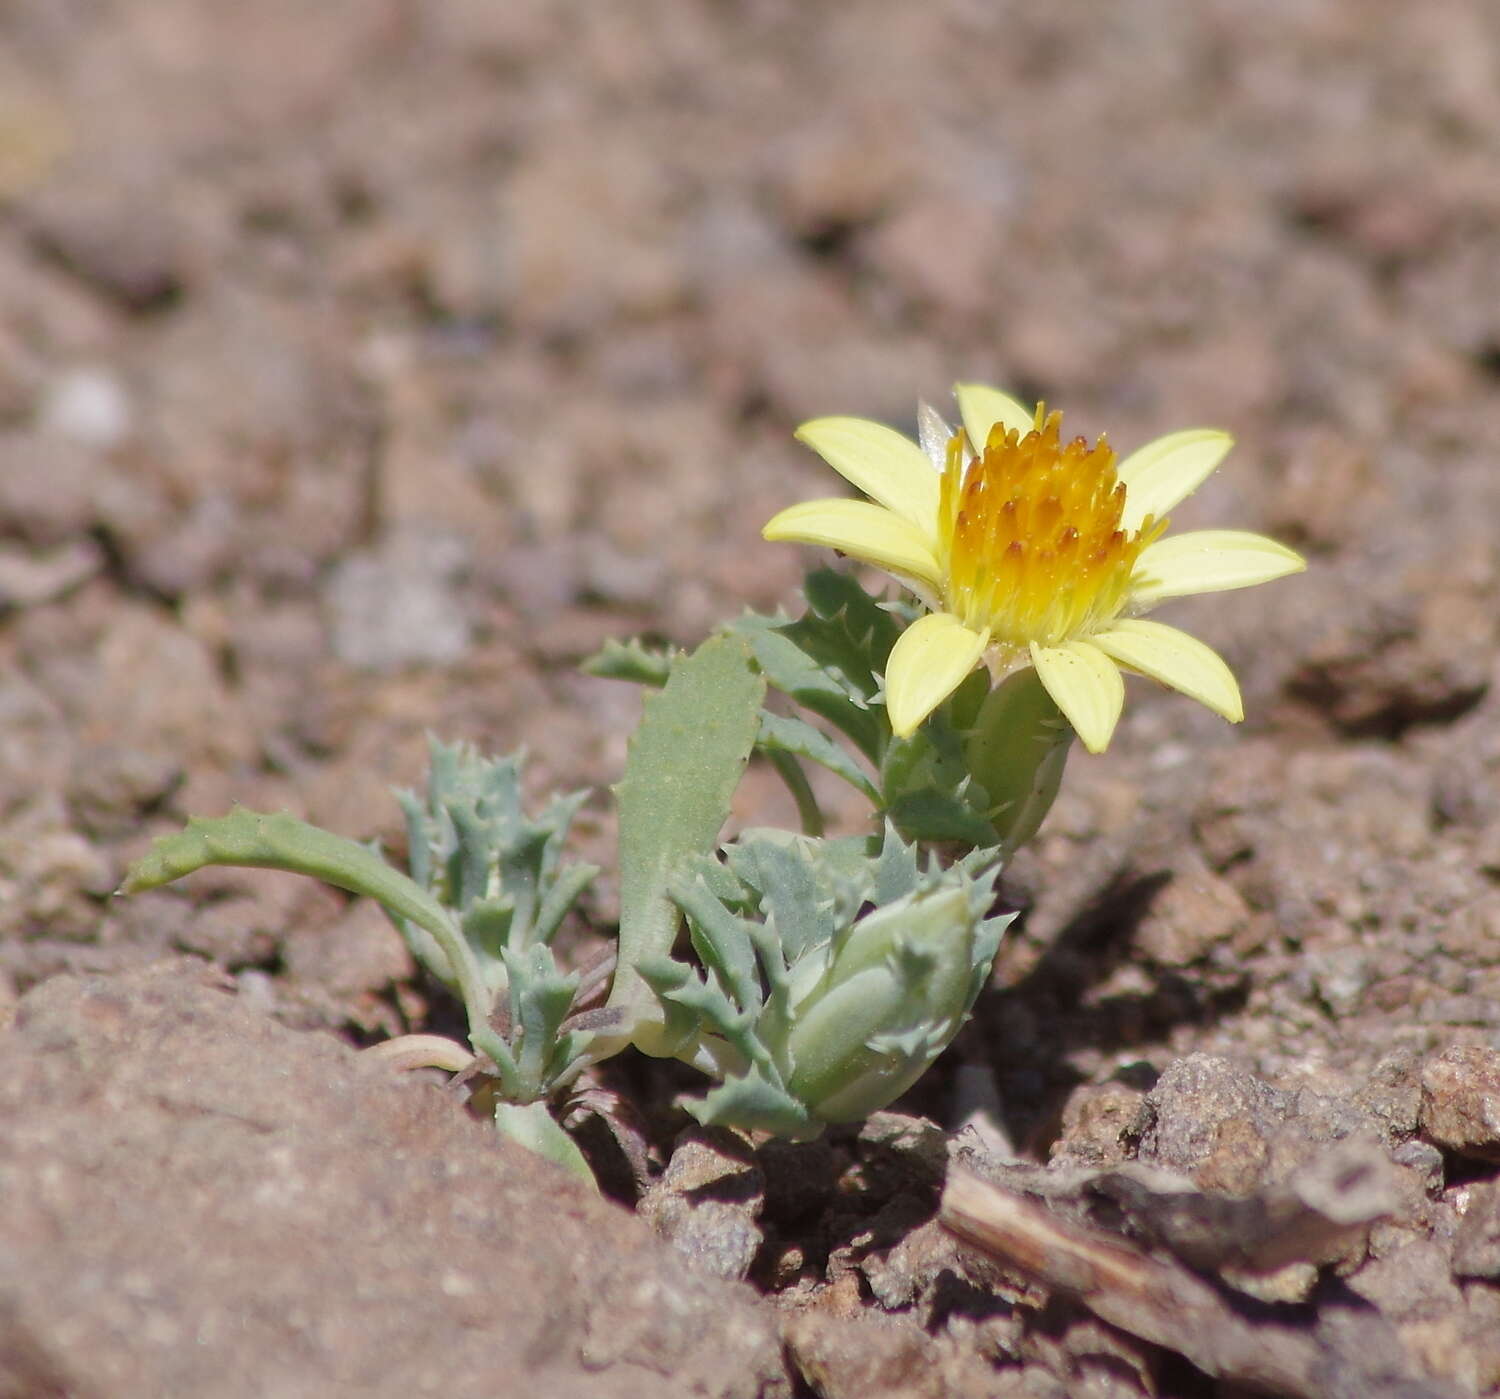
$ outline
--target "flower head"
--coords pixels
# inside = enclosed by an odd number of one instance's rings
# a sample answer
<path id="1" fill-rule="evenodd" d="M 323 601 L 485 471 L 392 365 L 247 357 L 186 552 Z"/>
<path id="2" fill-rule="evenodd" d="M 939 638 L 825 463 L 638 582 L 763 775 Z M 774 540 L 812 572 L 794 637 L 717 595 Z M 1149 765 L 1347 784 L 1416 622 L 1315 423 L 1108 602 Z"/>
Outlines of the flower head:
<path id="1" fill-rule="evenodd" d="M 829 546 L 884 569 L 912 590 L 930 610 L 904 632 L 890 654 L 885 679 L 888 714 L 897 735 L 911 734 L 984 658 L 998 677 L 1030 664 L 1055 703 L 1091 752 L 1106 748 L 1123 705 L 1122 667 L 1181 690 L 1232 722 L 1244 717 L 1238 685 L 1222 658 L 1183 631 L 1139 616 L 1171 597 L 1250 586 L 1304 569 L 1303 558 L 1269 538 L 1244 531 L 1206 530 L 1165 537 L 1167 513 L 1207 479 L 1233 445 L 1228 433 L 1200 428 L 1162 436 L 1118 462 L 1106 440 L 1062 439 L 1061 414 L 1033 411 L 994 388 L 962 384 L 955 390 L 964 426 L 953 432 L 928 405 L 919 411 L 920 446 L 888 427 L 860 418 L 823 418 L 804 424 L 796 434 L 871 500 L 813 500 L 780 512 L 765 526 L 764 537 Z"/>

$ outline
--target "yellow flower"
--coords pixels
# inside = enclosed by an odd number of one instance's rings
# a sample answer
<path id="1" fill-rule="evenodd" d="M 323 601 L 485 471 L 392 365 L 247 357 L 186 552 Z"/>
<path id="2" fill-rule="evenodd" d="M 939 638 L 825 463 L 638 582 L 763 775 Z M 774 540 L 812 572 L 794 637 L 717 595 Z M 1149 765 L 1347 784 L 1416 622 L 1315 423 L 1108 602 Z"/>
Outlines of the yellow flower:
<path id="1" fill-rule="evenodd" d="M 890 655 L 885 676 L 887 711 L 897 735 L 911 734 L 984 658 L 997 678 L 1028 664 L 1091 752 L 1106 748 L 1123 706 L 1122 666 L 1171 686 L 1235 723 L 1244 717 L 1238 684 L 1218 653 L 1180 630 L 1138 616 L 1166 598 L 1256 585 L 1306 568 L 1301 556 L 1267 537 L 1243 531 L 1205 530 L 1164 537 L 1168 512 L 1206 480 L 1233 446 L 1228 433 L 1206 429 L 1183 430 L 1157 439 L 1118 462 L 1106 441 L 1061 440 L 1059 413 L 1030 412 L 1018 400 L 985 385 L 959 385 L 955 391 L 964 426 L 955 432 L 925 403 L 919 412 L 920 446 L 888 427 L 861 418 L 831 417 L 805 423 L 796 435 L 872 500 L 813 500 L 779 512 L 764 528 L 764 537 L 827 546 L 882 568 L 912 590 L 931 611 L 904 631 Z"/>

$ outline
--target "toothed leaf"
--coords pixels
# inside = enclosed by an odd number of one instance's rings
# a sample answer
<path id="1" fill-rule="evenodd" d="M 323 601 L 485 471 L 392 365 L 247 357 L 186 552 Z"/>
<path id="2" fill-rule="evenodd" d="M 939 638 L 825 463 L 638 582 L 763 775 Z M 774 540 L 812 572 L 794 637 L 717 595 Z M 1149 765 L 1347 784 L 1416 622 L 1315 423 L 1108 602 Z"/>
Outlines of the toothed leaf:
<path id="1" fill-rule="evenodd" d="M 623 643 L 610 638 L 600 650 L 583 661 L 580 668 L 587 674 L 600 678 L 621 680 L 659 689 L 667 683 L 675 655 L 670 648 L 653 649 L 634 639 Z"/>
<path id="2" fill-rule="evenodd" d="M 805 721 L 795 717 L 763 712 L 756 746 L 764 750 L 781 752 L 813 762 L 842 778 L 876 805 L 880 802 L 879 794 L 869 777 L 849 752 L 824 733 Z"/>
<path id="3" fill-rule="evenodd" d="M 655 1000 L 636 969 L 642 959 L 669 955 L 680 918 L 668 891 L 687 858 L 711 852 L 755 740 L 765 685 L 743 640 L 723 634 L 708 640 L 694 653 L 675 662 L 663 691 L 646 698 L 642 723 L 631 742 L 624 777 L 616 789 L 620 834 L 620 902 L 619 967 L 608 1005 L 642 1017 L 635 1036 L 638 1046 L 655 1053 Z"/>

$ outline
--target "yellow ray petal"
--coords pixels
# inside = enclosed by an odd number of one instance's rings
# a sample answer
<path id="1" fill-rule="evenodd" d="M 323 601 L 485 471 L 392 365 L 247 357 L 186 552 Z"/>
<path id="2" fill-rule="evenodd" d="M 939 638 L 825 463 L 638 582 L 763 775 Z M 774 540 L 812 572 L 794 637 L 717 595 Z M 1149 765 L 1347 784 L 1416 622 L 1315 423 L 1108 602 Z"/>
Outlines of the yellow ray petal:
<path id="1" fill-rule="evenodd" d="M 1090 752 L 1102 752 L 1108 745 L 1123 706 L 1124 688 L 1119 670 L 1111 659 L 1088 641 L 1076 641 L 1053 647 L 1044 647 L 1033 643 L 1030 649 L 1032 661 L 1045 688 Z"/>
<path id="2" fill-rule="evenodd" d="M 1126 666 L 1186 694 L 1233 723 L 1243 719 L 1243 705 L 1238 685 L 1226 662 L 1208 646 L 1179 629 L 1148 619 L 1123 620 L 1107 631 L 1095 635 L 1091 641 L 1101 651 Z"/>
<path id="3" fill-rule="evenodd" d="M 1212 429 L 1191 429 L 1170 434 L 1156 439 L 1131 454 L 1119 464 L 1117 475 L 1126 485 L 1126 498 L 1121 524 L 1127 530 L 1137 530 L 1148 514 L 1160 520 L 1203 483 L 1222 461 L 1234 444 L 1228 433 Z"/>
<path id="4" fill-rule="evenodd" d="M 798 542 L 831 548 L 906 578 L 912 578 L 934 593 L 941 590 L 941 573 L 931 547 L 923 533 L 904 518 L 880 505 L 839 498 L 803 502 L 779 512 L 762 529 L 766 540 Z"/>
<path id="5" fill-rule="evenodd" d="M 885 679 L 886 704 L 892 727 L 897 736 L 908 737 L 958 686 L 979 663 L 989 639 L 987 631 L 975 633 L 951 614 L 939 612 L 920 617 L 900 635 L 888 658 Z"/>
<path id="6" fill-rule="evenodd" d="M 1206 530 L 1167 536 L 1144 549 L 1137 562 L 1130 586 L 1131 605 L 1142 609 L 1167 598 L 1253 586 L 1305 570 L 1306 562 L 1298 553 L 1271 539 L 1248 531 Z"/>
<path id="7" fill-rule="evenodd" d="M 935 531 L 940 477 L 920 446 L 893 429 L 873 421 L 850 417 L 825 417 L 802 424 L 795 435 L 859 490 L 932 536 Z"/>
<path id="8" fill-rule="evenodd" d="M 960 408 L 966 433 L 975 452 L 983 453 L 991 426 L 998 422 L 1023 437 L 1035 427 L 1035 412 L 1013 397 L 989 386 L 977 384 L 958 384 L 953 391 Z"/>

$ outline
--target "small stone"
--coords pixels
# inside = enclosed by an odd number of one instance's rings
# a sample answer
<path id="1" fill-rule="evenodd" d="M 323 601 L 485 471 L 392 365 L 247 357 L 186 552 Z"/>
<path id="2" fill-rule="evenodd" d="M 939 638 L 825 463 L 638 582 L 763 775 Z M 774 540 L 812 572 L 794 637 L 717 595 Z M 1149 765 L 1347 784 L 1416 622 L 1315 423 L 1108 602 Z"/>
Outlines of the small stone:
<path id="1" fill-rule="evenodd" d="M 1500 1051 L 1481 1045 L 1455 1045 L 1425 1067 L 1422 1077 L 1421 1127 L 1425 1135 L 1444 1149 L 1468 1157 L 1500 1161 Z"/>
<path id="2" fill-rule="evenodd" d="M 1227 1267 L 1222 1270 L 1223 1277 L 1230 1285 L 1261 1302 L 1269 1304 L 1299 1304 L 1306 1301 L 1318 1282 L 1320 1271 L 1317 1265 L 1305 1261 L 1292 1263 L 1270 1272 L 1265 1272 Z"/>
<path id="3" fill-rule="evenodd" d="M 141 812 L 162 802 L 182 780 L 182 763 L 169 752 L 97 743 L 83 743 L 77 747 L 67 795 L 78 819 L 90 832 L 103 835 L 125 835 L 136 828 Z"/>
<path id="4" fill-rule="evenodd" d="M 764 1177 L 745 1139 L 724 1128 L 691 1128 L 680 1137 L 666 1170 L 641 1199 L 636 1210 L 660 1237 L 676 1246 L 700 1269 L 720 1278 L 744 1279 L 763 1243 L 763 1233 L 758 1222 L 764 1199 Z"/>
<path id="5" fill-rule="evenodd" d="M 1469 1187 L 1467 1206 L 1460 1221 L 1454 1243 L 1452 1270 L 1458 1277 L 1500 1278 L 1500 1183 L 1486 1180 Z"/>
<path id="6" fill-rule="evenodd" d="M 860 1126 L 857 1139 L 858 1165 L 853 1177 L 846 1177 L 846 1188 L 857 1181 L 869 1200 L 882 1200 L 908 1189 L 940 1188 L 947 1172 L 948 1146 L 946 1133 L 926 1119 L 886 1110 L 874 1113 Z"/>
<path id="7" fill-rule="evenodd" d="M 1399 1049 L 1384 1055 L 1372 1069 L 1368 1080 L 1356 1093 L 1356 1101 L 1377 1121 L 1389 1140 L 1402 1141 L 1417 1130 L 1422 1096 L 1420 1055 L 1413 1049 Z"/>
<path id="8" fill-rule="evenodd" d="M 98 367 L 79 367 L 60 374 L 47 388 L 40 407 L 39 422 L 44 430 L 91 448 L 106 451 L 119 447 L 131 433 L 134 423 L 133 405 L 123 384 L 111 371 Z"/>
<path id="9" fill-rule="evenodd" d="M 790 1361 L 805 1383 L 802 1391 L 842 1399 L 968 1399 L 1017 1392 L 1011 1389 L 996 1389 L 996 1370 L 987 1359 L 944 1342 L 944 1338 L 929 1335 L 906 1318 L 869 1312 L 855 1301 L 845 1308 L 842 1297 L 833 1298 L 796 1312 L 784 1319 L 782 1332 Z"/>
<path id="10" fill-rule="evenodd" d="M 1286 1097 L 1226 1059 L 1200 1053 L 1172 1063 L 1146 1098 L 1150 1119 L 1141 1141 L 1140 1160 L 1193 1175 L 1199 1185 L 1233 1194 L 1246 1193 L 1258 1184 L 1268 1155 L 1267 1135 L 1286 1116 Z"/>
<path id="11" fill-rule="evenodd" d="M 116 884 L 117 876 L 108 858 L 92 843 L 78 832 L 51 825 L 38 812 L 35 820 L 20 819 L 0 830 L 0 890 L 4 894 L 0 928 L 5 934 L 30 938 L 39 936 L 87 942 L 98 935 L 98 900 Z"/>
<path id="12" fill-rule="evenodd" d="M 780 216 L 793 231 L 804 239 L 872 223 L 910 190 L 911 167 L 916 156 L 910 147 L 910 132 L 901 127 L 894 129 L 881 109 L 863 113 L 830 108 L 822 122 L 798 133 L 777 164 L 775 192 Z"/>
<path id="13" fill-rule="evenodd" d="M 164 309 L 178 299 L 186 283 L 184 231 L 173 215 L 174 202 L 159 191 L 76 181 L 55 184 L 28 203 L 29 230 L 35 248 L 92 289 L 129 312 L 145 313 Z"/>
<path id="14" fill-rule="evenodd" d="M 1099 1169 L 1118 1165 L 1130 1157 L 1132 1143 L 1138 1139 L 1147 1119 L 1144 1093 L 1119 1082 L 1082 1086 L 1072 1094 L 1064 1108 L 1062 1136 L 1052 1145 L 1051 1164 Z"/>
<path id="15" fill-rule="evenodd" d="M 945 191 L 908 203 L 874 231 L 865 242 L 863 252 L 882 282 L 950 321 L 974 315 L 973 287 L 987 279 L 1004 231 L 994 209 L 961 193 Z M 932 257 L 933 247 L 943 247 L 943 257 Z"/>
<path id="16" fill-rule="evenodd" d="M 170 523 L 135 536 L 130 542 L 129 565 L 132 578 L 166 597 L 191 597 L 196 591 L 201 596 L 216 575 L 234 572 L 240 517 L 233 502 L 226 494 L 210 493 L 200 498 Z"/>
<path id="17" fill-rule="evenodd" d="M 370 900 L 358 900 L 335 923 L 321 927 L 299 917 L 281 940 L 281 953 L 287 971 L 294 980 L 324 986 L 338 995 L 376 991 L 412 975 L 412 958 L 395 927 L 377 904 Z"/>
<path id="18" fill-rule="evenodd" d="M 1370 960 L 1359 946 L 1346 946 L 1311 954 L 1308 960 L 1314 986 L 1320 1000 L 1336 1016 L 1346 1016 L 1357 1010 L 1371 979 Z"/>
<path id="19" fill-rule="evenodd" d="M 65 595 L 103 570 L 106 561 L 102 548 L 92 539 L 78 538 L 43 550 L 0 546 L 0 608 L 35 606 Z"/>
<path id="20" fill-rule="evenodd" d="M 56 546 L 73 543 L 100 521 L 104 503 L 116 499 L 119 469 L 106 457 L 75 442 L 34 430 L 0 433 L 0 517 L 6 521 L 6 534 L 36 546 Z M 145 495 L 138 482 L 133 485 L 137 495 Z"/>
<path id="21" fill-rule="evenodd" d="M 376 550 L 358 552 L 341 561 L 329 578 L 326 594 L 334 651 L 346 664 L 370 671 L 390 671 L 413 665 L 446 665 L 458 660 L 468 649 L 472 633 L 455 585 L 466 563 L 464 547 L 457 539 L 400 536 Z"/>
<path id="22" fill-rule="evenodd" d="M 1479 1393 L 1490 1394 L 1500 1387 L 1500 1289 L 1481 1282 L 1464 1288 L 1467 1315 L 1463 1348 L 1472 1364 L 1474 1387 Z"/>
<path id="23" fill-rule="evenodd" d="M 764 1216 L 784 1232 L 792 1232 L 823 1207 L 834 1188 L 839 1169 L 839 1158 L 825 1135 L 810 1142 L 791 1142 L 772 1139 L 760 1146 L 757 1156 L 765 1176 Z"/>
<path id="24" fill-rule="evenodd" d="M 1435 1196 L 1443 1189 L 1444 1175 L 1442 1153 L 1431 1144 L 1414 1138 L 1398 1146 L 1391 1154 L 1391 1159 L 1395 1165 L 1414 1173 L 1420 1182 L 1423 1190 L 1428 1196 Z"/>
<path id="25" fill-rule="evenodd" d="M 1433 1240 L 1408 1236 L 1398 1246 L 1366 1263 L 1350 1280 L 1351 1289 L 1398 1322 L 1439 1318 L 1455 1310 L 1461 1296 L 1451 1277 L 1446 1249 Z"/>
<path id="26" fill-rule="evenodd" d="M 962 1245 L 935 1220 L 928 1220 L 905 1233 L 893 1247 L 874 1251 L 859 1263 L 873 1297 L 888 1311 L 899 1311 L 910 1307 L 925 1293 L 932 1289 L 943 1272 L 962 1274 Z"/>
<path id="27" fill-rule="evenodd" d="M 175 942 L 179 949 L 200 954 L 225 966 L 238 967 L 267 963 L 273 958 L 277 944 L 276 929 L 268 925 L 264 904 L 251 897 L 222 899 L 205 905 L 178 931 Z"/>

